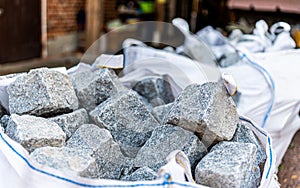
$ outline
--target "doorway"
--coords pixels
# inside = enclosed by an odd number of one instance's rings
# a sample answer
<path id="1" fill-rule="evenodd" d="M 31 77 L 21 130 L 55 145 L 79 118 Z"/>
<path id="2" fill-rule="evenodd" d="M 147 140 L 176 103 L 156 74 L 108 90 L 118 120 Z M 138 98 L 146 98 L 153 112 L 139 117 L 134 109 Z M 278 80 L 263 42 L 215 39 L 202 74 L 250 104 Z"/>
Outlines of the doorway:
<path id="1" fill-rule="evenodd" d="M 0 63 L 16 61 L 30 58 L 39 57 L 41 56 L 41 0 L 0 0 Z"/>

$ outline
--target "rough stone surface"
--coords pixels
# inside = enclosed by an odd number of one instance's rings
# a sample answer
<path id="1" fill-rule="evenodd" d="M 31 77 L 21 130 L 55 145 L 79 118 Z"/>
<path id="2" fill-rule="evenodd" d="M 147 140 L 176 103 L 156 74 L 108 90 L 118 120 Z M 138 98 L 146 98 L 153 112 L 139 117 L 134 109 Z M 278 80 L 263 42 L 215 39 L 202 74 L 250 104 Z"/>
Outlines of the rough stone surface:
<path id="1" fill-rule="evenodd" d="M 236 142 L 247 143 L 251 143 L 255 145 L 257 149 L 257 152 L 255 164 L 261 167 L 263 167 L 267 157 L 263 146 L 257 137 L 250 128 L 248 123 L 244 121 L 240 121 L 237 128 L 236 132 L 233 137 L 232 140 L 232 141 Z"/>
<path id="2" fill-rule="evenodd" d="M 89 119 L 88 114 L 86 110 L 82 108 L 71 113 L 61 115 L 48 119 L 58 124 L 66 134 L 67 138 L 68 139 L 77 129 L 81 125 L 89 123 Z"/>
<path id="3" fill-rule="evenodd" d="M 137 91 L 131 90 L 133 92 L 137 95 L 140 100 L 141 101 L 142 101 L 145 106 L 146 106 L 148 110 L 152 111 L 153 109 L 152 105 L 149 103 L 147 99 L 136 92 Z"/>
<path id="4" fill-rule="evenodd" d="M 4 115 L 6 114 L 6 109 L 5 111 L 4 107 L 2 107 L 1 103 L 0 106 L 0 118 Z"/>
<path id="5" fill-rule="evenodd" d="M 30 158 L 42 165 L 44 165 L 58 170 L 64 173 L 74 175 L 91 178 L 97 178 L 97 174 L 98 168 L 96 162 L 96 160 L 87 154 L 75 148 L 61 147 L 60 148 L 56 147 L 50 147 L 49 146 L 45 147 L 39 148 L 35 150 L 30 154 Z"/>
<path id="6" fill-rule="evenodd" d="M 98 126 L 107 128 L 111 133 L 114 139 L 121 145 L 122 151 L 126 153 L 126 155 L 130 157 L 134 157 L 138 151 L 150 137 L 152 132 L 155 127 L 159 126 L 159 124 L 150 112 L 145 106 L 138 98 L 134 92 L 128 91 L 129 92 L 120 93 L 115 96 L 108 99 L 95 108 L 95 110 L 91 111 L 90 114 L 91 117 Z"/>
<path id="7" fill-rule="evenodd" d="M 255 145 L 257 150 L 256 159 L 254 163 L 255 166 L 253 167 L 252 172 L 248 174 L 249 178 L 249 184 L 247 184 L 252 186 L 250 187 L 259 187 L 261 179 L 261 175 L 263 172 L 265 162 L 267 157 L 263 146 L 257 137 L 251 129 L 250 126 L 251 126 L 248 122 L 242 121 L 240 121 L 238 125 L 237 129 L 231 141 L 235 142 L 246 143 L 251 143 Z"/>
<path id="8" fill-rule="evenodd" d="M 157 173 L 148 167 L 144 167 L 140 168 L 135 171 L 129 175 L 125 176 L 122 178 L 121 179 L 121 180 L 126 181 L 149 181 L 157 179 L 158 175 Z"/>
<path id="9" fill-rule="evenodd" d="M 161 123 L 163 123 L 164 119 L 164 118 L 168 113 L 173 105 L 173 103 L 169 103 L 169 104 L 158 106 L 153 108 L 152 113 L 157 120 Z"/>
<path id="10" fill-rule="evenodd" d="M 94 109 L 98 105 L 102 102 L 109 98 L 112 94 L 120 90 L 124 90 L 126 88 L 122 84 L 118 79 L 114 72 L 109 70 L 110 69 L 100 69 L 96 71 L 86 71 L 77 73 L 71 77 L 73 82 L 74 87 L 81 106 L 89 111 Z"/>
<path id="11" fill-rule="evenodd" d="M 134 167 L 140 167 L 147 166 L 155 171 L 157 171 L 162 166 L 166 164 L 166 158 L 172 151 L 176 150 L 180 150 L 184 152 L 187 156 L 191 162 L 191 166 L 194 166 L 196 162 L 202 158 L 207 152 L 207 150 L 203 143 L 191 132 L 183 129 L 181 127 L 170 125 L 164 125 L 156 128 L 153 132 L 149 140 L 145 144 L 139 151 L 134 161 Z"/>
<path id="12" fill-rule="evenodd" d="M 251 187 L 256 188 L 260 186 L 261 178 L 261 174 L 260 167 L 256 165 L 255 164 L 250 172 L 249 171 L 245 179 L 246 183 L 245 184 L 249 187 Z"/>
<path id="13" fill-rule="evenodd" d="M 68 76 L 60 72 L 54 70 L 50 70 L 46 68 L 32 69 L 28 74 L 18 77 L 15 82 L 10 85 L 7 90 L 9 95 L 9 105 L 10 113 L 23 114 L 28 114 L 40 116 L 49 116 L 66 112 L 72 111 L 78 108 L 78 100 L 75 93 L 72 83 Z"/>
<path id="14" fill-rule="evenodd" d="M 46 146 L 52 146 L 59 147 L 65 144 L 66 135 L 59 126 L 55 123 L 47 119 L 39 117 L 28 115 L 24 115 L 20 116 L 16 114 L 12 114 L 7 126 L 6 130 L 6 134 L 19 143 L 27 150 L 31 153 L 34 149 Z"/>
<path id="15" fill-rule="evenodd" d="M 77 130 L 67 142 L 67 147 L 77 148 L 79 150 L 85 151 L 85 153 L 89 153 L 94 159 L 95 157 L 98 168 L 97 177 L 102 178 L 115 179 L 119 179 L 126 171 L 130 171 L 131 165 L 129 159 L 124 156 L 121 151 L 119 146 L 113 139 L 109 131 L 103 128 L 99 128 L 98 126 L 91 124 L 85 124 L 80 126 Z"/>
<path id="16" fill-rule="evenodd" d="M 221 142 L 212 148 L 210 152 L 199 162 L 196 168 L 195 178 L 197 183 L 212 187 L 233 188 L 243 188 L 254 187 L 256 180 L 250 176 L 255 177 L 252 173 L 255 166 L 254 164 L 256 156 L 256 148 L 254 144 L 248 143 L 229 142 L 223 141 L 225 142 Z"/>
<path id="17" fill-rule="evenodd" d="M 228 95 L 224 85 L 219 83 L 210 82 L 201 85 L 197 84 L 193 84 L 186 87 L 178 97 L 175 101 L 166 118 L 165 119 L 165 123 L 176 125 L 192 131 L 202 138 L 202 141 L 208 146 L 216 142 L 224 140 L 230 140 L 233 136 L 235 132 L 238 122 L 238 116 L 235 105 L 230 96 Z"/>
<path id="18" fill-rule="evenodd" d="M 162 78 L 158 77 L 154 77 L 152 78 L 147 78 L 141 81 L 137 82 L 133 88 L 133 90 L 137 91 L 141 96 L 145 97 L 148 101 L 153 107 L 162 105 L 170 103 L 174 101 L 174 98 L 170 84 L 165 80 Z"/>
<path id="19" fill-rule="evenodd" d="M 8 122 L 10 118 L 10 116 L 9 115 L 5 115 L 3 116 L 2 116 L 0 120 L 0 124 L 3 128 L 5 130 L 7 126 Z"/>
<path id="20" fill-rule="evenodd" d="M 109 131 L 103 128 L 99 128 L 97 125 L 91 124 L 83 124 L 78 128 L 72 136 L 67 142 L 66 145 L 69 147 L 78 147 L 84 149 L 91 150 L 92 153 L 102 147 L 102 145 L 110 145 L 113 141 L 112 137 Z"/>

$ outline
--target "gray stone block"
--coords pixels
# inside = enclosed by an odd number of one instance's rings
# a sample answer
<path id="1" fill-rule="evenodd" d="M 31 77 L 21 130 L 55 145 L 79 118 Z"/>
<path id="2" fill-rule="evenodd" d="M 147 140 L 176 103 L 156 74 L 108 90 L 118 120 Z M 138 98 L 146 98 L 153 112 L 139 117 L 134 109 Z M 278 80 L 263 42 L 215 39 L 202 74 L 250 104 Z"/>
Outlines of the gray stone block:
<path id="1" fill-rule="evenodd" d="M 109 131 L 103 128 L 99 128 L 97 125 L 91 124 L 83 124 L 77 129 L 66 143 L 67 148 L 68 147 L 78 147 L 83 149 L 90 150 L 90 154 L 96 151 L 104 145 L 110 145 L 114 142 L 111 135 Z"/>
<path id="2" fill-rule="evenodd" d="M 69 175 L 73 175 L 90 178 L 97 178 L 98 167 L 95 159 L 82 151 L 75 148 L 61 147 L 62 148 L 55 147 L 51 147 L 47 146 L 49 147 L 44 147 L 36 149 L 30 154 L 30 158 L 42 165 L 50 167 Z"/>
<path id="3" fill-rule="evenodd" d="M 142 96 L 148 100 L 148 101 L 153 107 L 162 105 L 170 103 L 174 101 L 174 96 L 170 85 L 166 80 L 161 77 L 154 77 L 150 78 L 147 78 L 136 83 L 133 89 L 137 92 Z"/>
<path id="4" fill-rule="evenodd" d="M 170 125 L 163 125 L 165 126 L 160 126 L 155 129 L 152 134 L 149 140 L 145 144 L 139 151 L 134 161 L 134 167 L 140 167 L 147 166 L 155 171 L 157 171 L 162 166 L 166 164 L 166 158 L 172 151 L 176 150 L 180 150 L 184 152 L 187 156 L 191 162 L 191 166 L 195 166 L 195 163 L 201 159 L 207 152 L 207 150 L 203 143 L 191 132 L 183 129 L 181 127 Z"/>
<path id="5" fill-rule="evenodd" d="M 84 151 L 89 154 L 96 159 L 96 161 L 98 168 L 97 177 L 100 178 L 115 179 L 119 179 L 126 171 L 130 171 L 131 165 L 130 160 L 123 155 L 118 144 L 114 141 L 109 131 L 92 124 L 85 124 L 80 126 L 77 130 L 67 142 L 67 147 L 78 148 L 76 149 Z"/>
<path id="6" fill-rule="evenodd" d="M 259 166 L 263 169 L 263 167 L 267 157 L 265 151 L 265 150 L 261 142 L 250 128 L 248 123 L 244 121 L 240 121 L 238 125 L 237 129 L 232 139 L 232 141 L 236 142 L 247 143 L 251 143 L 255 145 L 257 149 L 257 152 L 255 164 Z"/>
<path id="7" fill-rule="evenodd" d="M 6 130 L 6 134 L 19 143 L 24 147 L 27 151 L 32 152 L 34 149 L 46 146 L 62 147 L 65 143 L 66 135 L 59 126 L 55 123 L 47 119 L 39 117 L 28 115 L 24 115 L 20 116 L 16 114 L 12 114 L 8 123 Z"/>
<path id="8" fill-rule="evenodd" d="M 62 73 L 57 71 L 44 68 L 30 70 L 28 74 L 18 77 L 15 82 L 10 85 L 7 90 L 9 95 L 9 105 L 10 113 L 23 114 L 28 114 L 40 116 L 51 116 L 57 114 L 68 112 L 78 109 L 78 100 L 75 93 L 72 83 L 68 76 Z"/>
<path id="9" fill-rule="evenodd" d="M 261 172 L 260 167 L 256 165 L 255 164 L 250 172 L 249 172 L 245 178 L 245 182 L 247 182 L 244 184 L 248 186 L 246 187 L 255 188 L 256 188 L 260 186 L 261 178 L 261 174 L 262 176 Z"/>
<path id="10" fill-rule="evenodd" d="M 4 115 L 6 114 L 6 110 L 4 108 L 1 104 L 0 102 L 0 118 Z"/>
<path id="11" fill-rule="evenodd" d="M 136 91 L 132 90 L 130 91 L 134 92 L 143 103 L 147 108 L 148 110 L 152 111 L 153 109 L 152 105 L 149 103 L 147 99 L 137 93 Z"/>
<path id="12" fill-rule="evenodd" d="M 211 150 L 198 164 L 196 168 L 195 177 L 197 183 L 208 186 L 212 187 L 233 188 L 245 188 L 252 187 L 255 183 L 255 179 L 249 177 L 256 177 L 252 175 L 256 156 L 256 149 L 255 145 L 250 143 L 246 143 L 230 142 L 224 141 L 214 146 Z"/>
<path id="13" fill-rule="evenodd" d="M 61 115 L 51 118 L 48 119 L 58 124 L 66 134 L 68 140 L 68 138 L 70 138 L 73 133 L 77 130 L 79 126 L 89 123 L 89 119 L 88 114 L 86 110 L 82 108 L 83 109 L 80 109 L 70 113 Z"/>
<path id="14" fill-rule="evenodd" d="M 152 113 L 157 120 L 162 124 L 166 115 L 168 114 L 170 110 L 173 105 L 173 103 L 170 103 L 168 104 L 154 107 L 152 111 Z"/>
<path id="15" fill-rule="evenodd" d="M 177 98 L 174 103 L 166 118 L 164 123 L 168 123 L 170 124 L 177 125 L 183 128 L 195 132 L 200 138 L 201 136 L 203 142 L 208 146 L 214 143 L 224 140 L 230 140 L 233 136 L 235 132 L 238 122 L 238 116 L 235 105 L 231 98 L 227 93 L 226 89 L 223 84 L 211 82 L 200 85 L 198 84 L 194 84 L 187 86 Z"/>
<path id="16" fill-rule="evenodd" d="M 121 180 L 126 181 L 149 181 L 157 179 L 158 175 L 157 173 L 148 167 L 144 167 L 140 168 L 135 171 L 129 175 L 122 177 Z"/>
<path id="17" fill-rule="evenodd" d="M 112 95 L 117 92 L 126 88 L 122 84 L 118 79 L 114 72 L 108 69 L 104 68 L 105 69 L 100 69 L 96 71 L 89 71 L 79 72 L 75 74 L 71 77 L 75 90 L 81 106 L 89 111 L 94 109 L 99 104 L 107 99 Z"/>
<path id="18" fill-rule="evenodd" d="M 4 130 L 6 129 L 9 119 L 10 121 L 10 116 L 9 115 L 5 115 L 1 117 L 0 122 L 0 126 L 2 126 Z"/>
<path id="19" fill-rule="evenodd" d="M 133 91 L 127 91 L 129 92 L 120 93 L 108 99 L 95 108 L 90 114 L 91 118 L 98 126 L 107 128 L 110 132 L 115 140 L 115 141 L 119 143 L 123 151 L 127 156 L 131 157 L 135 157 L 137 152 L 144 144 L 150 137 L 152 132 L 155 127 L 159 126 L 159 124 L 150 112 L 145 106 L 139 99 Z"/>

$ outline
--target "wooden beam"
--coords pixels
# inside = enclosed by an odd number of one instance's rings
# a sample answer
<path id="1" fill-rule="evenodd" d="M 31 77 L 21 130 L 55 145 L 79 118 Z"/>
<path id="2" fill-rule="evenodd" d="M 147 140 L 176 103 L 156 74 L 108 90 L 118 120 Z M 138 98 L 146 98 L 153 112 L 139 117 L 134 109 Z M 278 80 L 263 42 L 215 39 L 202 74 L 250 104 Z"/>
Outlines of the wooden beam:
<path id="1" fill-rule="evenodd" d="M 47 41 L 48 40 L 47 37 L 47 0 L 41 0 L 41 39 L 42 49 L 42 53 L 41 53 L 43 58 L 47 57 L 48 56 Z"/>
<path id="2" fill-rule="evenodd" d="M 156 5 L 157 17 L 157 21 L 165 21 L 165 12 L 166 0 L 156 0 Z"/>
<path id="3" fill-rule="evenodd" d="M 177 0 L 169 0 L 168 3 L 169 1 L 168 5 L 169 3 L 168 7 L 169 6 L 168 8 L 169 12 L 169 16 L 167 21 L 170 22 L 176 17 L 176 10 Z"/>
<path id="4" fill-rule="evenodd" d="M 102 31 L 102 27 L 104 24 L 104 0 L 87 0 L 86 3 L 86 42 L 85 46 L 87 50 L 98 38 L 99 38 Z"/>

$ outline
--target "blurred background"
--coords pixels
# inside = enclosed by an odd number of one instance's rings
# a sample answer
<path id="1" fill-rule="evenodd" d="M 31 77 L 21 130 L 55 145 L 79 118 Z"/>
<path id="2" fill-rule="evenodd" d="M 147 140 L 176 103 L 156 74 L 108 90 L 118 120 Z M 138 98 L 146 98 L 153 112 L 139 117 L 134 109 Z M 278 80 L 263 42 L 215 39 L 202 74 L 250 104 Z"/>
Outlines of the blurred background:
<path id="1" fill-rule="evenodd" d="M 258 19 L 263 19 L 270 25 L 279 21 L 284 21 L 292 25 L 292 34 L 299 44 L 299 35 L 297 38 L 299 26 L 300 4 L 299 0 L 192 0 L 79 0 L 0 0 L 0 46 L 0 64 L 35 58 L 47 58 L 64 54 L 83 52 L 97 39 L 104 33 L 119 27 L 125 24 L 134 23 L 141 21 L 159 21 L 170 22 L 173 18 L 178 17 L 184 18 L 190 25 L 190 31 L 195 32 L 204 27 L 210 25 L 220 30 L 225 36 L 235 28 L 241 29 L 245 33 L 251 33 L 255 23 Z M 112 50 L 117 47 L 111 46 Z M 109 42 L 113 45 L 113 41 Z"/>

